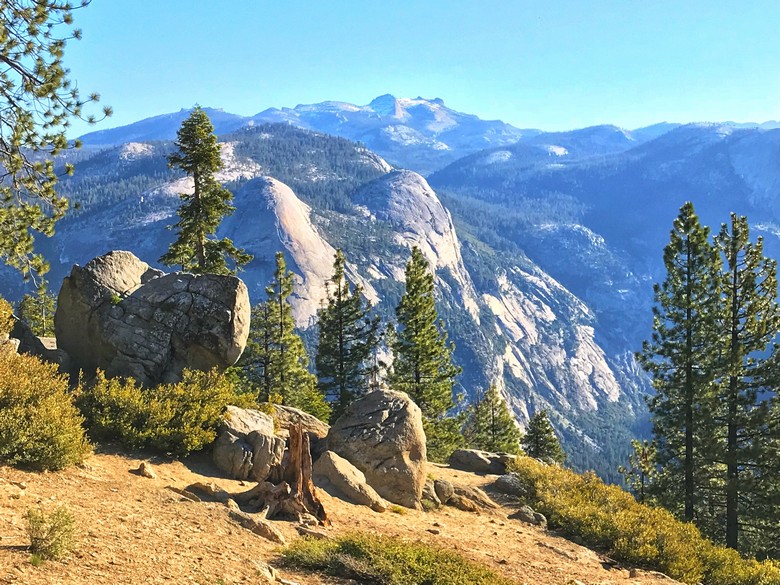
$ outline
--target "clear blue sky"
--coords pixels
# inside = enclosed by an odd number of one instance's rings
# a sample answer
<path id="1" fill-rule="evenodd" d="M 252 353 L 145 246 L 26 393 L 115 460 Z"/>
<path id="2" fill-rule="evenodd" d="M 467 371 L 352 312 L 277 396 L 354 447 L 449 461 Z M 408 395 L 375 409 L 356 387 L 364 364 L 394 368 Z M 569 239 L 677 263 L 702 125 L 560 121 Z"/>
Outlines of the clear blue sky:
<path id="1" fill-rule="evenodd" d="M 76 25 L 83 29 L 84 40 L 67 45 L 66 61 L 83 92 L 99 91 L 116 114 L 94 129 L 111 127 L 198 104 L 249 116 L 267 108 L 334 100 L 363 104 L 386 92 L 401 97 L 442 97 L 448 106 L 489 119 L 502 119 L 517 126 L 557 130 L 606 123 L 632 128 L 662 121 L 761 121 L 780 118 L 780 0 L 549 0 L 444 0 L 274 0 L 94 0 L 90 6 L 76 12 Z M 78 124 L 72 135 L 88 130 Z"/>

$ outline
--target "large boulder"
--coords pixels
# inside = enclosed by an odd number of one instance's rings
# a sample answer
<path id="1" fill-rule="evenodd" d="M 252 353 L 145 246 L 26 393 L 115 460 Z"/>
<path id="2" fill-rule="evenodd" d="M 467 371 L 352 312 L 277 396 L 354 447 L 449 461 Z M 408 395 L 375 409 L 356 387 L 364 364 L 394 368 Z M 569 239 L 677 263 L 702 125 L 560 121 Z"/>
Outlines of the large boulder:
<path id="1" fill-rule="evenodd" d="M 453 452 L 449 458 L 448 463 L 453 468 L 473 473 L 494 474 L 503 474 L 507 473 L 507 466 L 516 456 L 504 453 L 494 453 L 473 449 L 461 449 Z"/>
<path id="2" fill-rule="evenodd" d="M 328 449 L 342 456 L 364 473 L 367 481 L 382 497 L 391 502 L 412 508 L 420 508 L 420 502 L 426 478 L 426 442 L 420 409 L 405 393 L 390 391 L 375 391 L 353 402 L 331 428 L 327 438 Z"/>
<path id="3" fill-rule="evenodd" d="M 273 404 L 273 415 L 277 425 L 277 433 L 281 436 L 289 436 L 290 429 L 298 425 L 301 425 L 303 431 L 308 433 L 312 444 L 327 437 L 330 427 L 312 415 L 301 410 L 286 405 Z"/>
<path id="4" fill-rule="evenodd" d="M 272 417 L 260 411 L 229 406 L 218 431 L 218 435 L 212 449 L 212 457 L 215 464 L 232 478 L 262 482 L 269 477 L 271 470 L 282 462 L 285 445 L 285 440 L 274 435 L 274 422 Z"/>
<path id="5" fill-rule="evenodd" d="M 366 481 L 365 475 L 348 461 L 331 451 L 327 451 L 313 464 L 313 475 L 318 486 L 323 487 L 331 486 L 350 502 L 360 505 L 365 505 L 377 512 L 383 512 L 387 510 L 389 505 Z"/>
<path id="6" fill-rule="evenodd" d="M 184 368 L 207 370 L 215 367 L 223 369 L 235 363 L 244 349 L 249 332 L 250 308 L 247 288 L 240 279 L 230 276 L 177 273 L 166 274 L 151 268 L 128 251 L 114 251 L 92 260 L 83 267 L 75 265 L 60 289 L 55 317 L 55 328 L 58 346 L 69 354 L 77 366 L 89 372 L 101 368 L 107 375 L 132 377 L 145 385 L 178 381 Z"/>

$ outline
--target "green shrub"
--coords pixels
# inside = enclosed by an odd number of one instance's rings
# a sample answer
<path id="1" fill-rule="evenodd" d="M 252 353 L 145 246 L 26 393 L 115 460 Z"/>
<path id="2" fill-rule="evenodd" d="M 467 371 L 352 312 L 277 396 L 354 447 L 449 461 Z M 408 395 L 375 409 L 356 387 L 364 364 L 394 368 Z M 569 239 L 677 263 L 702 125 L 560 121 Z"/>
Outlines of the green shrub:
<path id="1" fill-rule="evenodd" d="M 588 545 L 608 552 L 617 559 L 637 565 L 651 567 L 687 583 L 705 582 L 709 585 L 768 585 L 780 582 L 780 565 L 769 561 L 743 560 L 737 552 L 716 546 L 704 538 L 693 525 L 677 521 L 669 511 L 640 504 L 629 494 L 617 486 L 607 485 L 590 472 L 580 475 L 557 466 L 548 466 L 527 457 L 519 457 L 513 465 L 531 504 L 548 518 L 549 525 L 571 536 L 576 536 Z"/>
<path id="2" fill-rule="evenodd" d="M 132 449 L 148 448 L 182 457 L 201 449 L 215 440 L 217 427 L 227 404 L 250 406 L 253 400 L 245 394 L 239 394 L 231 381 L 216 371 L 205 372 L 185 370 L 182 381 L 174 384 L 165 384 L 152 388 L 142 388 L 132 379 L 109 379 L 100 371 L 94 382 L 81 390 L 77 403 L 85 417 L 90 436 L 96 440 L 116 440 Z"/>
<path id="3" fill-rule="evenodd" d="M 334 576 L 353 579 L 361 583 L 372 583 L 380 585 L 512 585 L 513 582 L 496 574 L 490 570 L 455 553 L 418 542 L 407 542 L 397 538 L 360 534 L 352 534 L 329 540 L 302 538 L 294 542 L 282 552 L 283 562 L 289 566 L 318 571 Z"/>
<path id="4" fill-rule="evenodd" d="M 7 334 L 9 334 L 13 327 L 13 308 L 11 304 L 0 296 L 0 336 Z"/>
<path id="5" fill-rule="evenodd" d="M 57 374 L 57 366 L 50 364 L 45 364 L 35 357 L 0 350 L 0 461 L 13 465 L 23 465 L 38 469 L 56 470 L 82 461 L 91 450 L 82 426 L 83 420 L 73 404 L 66 379 Z"/>
<path id="6" fill-rule="evenodd" d="M 57 559 L 65 556 L 76 547 L 76 526 L 74 517 L 66 508 L 61 507 L 48 514 L 41 510 L 29 509 L 26 514 L 27 532 L 30 542 L 30 550 L 33 554 L 32 561 L 34 565 L 41 560 Z"/>

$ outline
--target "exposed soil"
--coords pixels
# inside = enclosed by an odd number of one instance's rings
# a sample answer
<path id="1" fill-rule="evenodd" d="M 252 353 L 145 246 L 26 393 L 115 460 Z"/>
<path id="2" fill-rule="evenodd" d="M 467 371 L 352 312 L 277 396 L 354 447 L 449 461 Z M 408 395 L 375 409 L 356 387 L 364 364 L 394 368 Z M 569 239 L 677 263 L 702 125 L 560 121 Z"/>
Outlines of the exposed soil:
<path id="1" fill-rule="evenodd" d="M 252 485 L 223 478 L 203 454 L 180 461 L 150 459 L 157 479 L 146 478 L 134 473 L 143 459 L 140 455 L 100 453 L 90 457 L 84 465 L 55 473 L 36 473 L 0 466 L 0 583 L 73 584 L 196 583 L 201 585 L 223 583 L 259 583 L 258 567 L 265 563 L 276 565 L 282 578 L 302 585 L 341 584 L 348 582 L 278 568 L 278 546 L 242 528 L 228 518 L 227 507 L 218 503 L 189 501 L 168 487 L 184 488 L 194 482 L 213 482 L 232 493 L 248 490 Z M 377 513 L 322 492 L 322 500 L 334 526 L 328 530 L 334 534 L 358 530 L 422 541 L 457 551 L 521 583 L 532 585 L 565 585 L 575 579 L 587 585 L 673 583 L 661 575 L 640 571 L 633 579 L 626 568 L 613 567 L 596 553 L 548 532 L 507 517 L 517 505 L 507 499 L 498 498 L 501 509 L 476 515 L 448 507 L 433 512 Z M 80 533 L 78 550 L 63 561 L 49 561 L 37 567 L 30 563 L 23 513 L 30 507 L 54 508 L 63 504 L 75 515 Z M 431 475 L 461 484 L 483 487 L 490 485 L 495 476 L 481 476 L 430 465 Z M 289 542 L 298 537 L 293 523 L 275 522 Z"/>

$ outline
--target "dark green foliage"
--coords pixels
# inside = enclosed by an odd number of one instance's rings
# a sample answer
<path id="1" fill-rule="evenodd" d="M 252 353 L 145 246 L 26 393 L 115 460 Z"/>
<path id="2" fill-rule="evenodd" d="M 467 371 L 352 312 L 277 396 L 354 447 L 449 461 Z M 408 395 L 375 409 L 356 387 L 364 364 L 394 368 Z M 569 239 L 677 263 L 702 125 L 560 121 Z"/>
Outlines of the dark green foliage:
<path id="1" fill-rule="evenodd" d="M 554 430 L 550 424 L 546 410 L 537 411 L 530 419 L 526 431 L 521 440 L 522 447 L 525 453 L 530 457 L 550 463 L 564 464 L 565 456 Z"/>
<path id="2" fill-rule="evenodd" d="M 68 77 L 69 70 L 62 65 L 66 41 L 81 38 L 80 30 L 72 28 L 73 10 L 70 4 L 49 0 L 13 0 L 1 2 L 0 13 L 2 32 L 0 36 L 0 60 L 4 64 L 0 70 L 0 166 L 3 170 L 3 180 L 0 184 L 0 259 L 28 276 L 32 271 L 43 275 L 49 268 L 42 256 L 34 252 L 34 231 L 49 236 L 53 233 L 55 223 L 63 216 L 68 206 L 67 200 L 56 193 L 57 176 L 52 158 L 69 147 L 66 135 L 70 118 L 75 117 L 94 122 L 94 116 L 84 116 L 82 107 L 99 99 L 95 93 L 84 99 Z M 68 166 L 65 172 L 72 172 L 72 166 Z M 103 111 L 108 116 L 111 110 L 107 108 Z"/>
<path id="3" fill-rule="evenodd" d="M 32 332 L 38 336 L 54 336 L 54 324 L 53 320 L 56 309 L 57 297 L 48 291 L 46 281 L 42 280 L 37 288 L 35 294 L 25 294 L 18 304 L 18 316 L 28 324 Z"/>
<path id="4" fill-rule="evenodd" d="M 236 248 L 230 239 L 224 238 L 220 240 L 212 239 L 223 217 L 232 213 L 236 209 L 230 205 L 232 193 L 217 182 L 213 174 L 222 168 L 220 147 L 213 132 L 213 127 L 207 115 L 200 107 L 195 107 L 178 132 L 176 144 L 179 150 L 169 156 L 169 164 L 180 169 L 193 178 L 194 190 L 192 194 L 181 192 L 182 206 L 178 209 L 179 220 L 172 228 L 177 230 L 178 238 L 159 261 L 168 265 L 180 265 L 183 270 L 196 273 L 231 274 L 251 260 L 251 256 Z M 231 271 L 225 259 L 231 259 L 235 267 Z"/>
<path id="5" fill-rule="evenodd" d="M 132 449 L 151 449 L 181 457 L 201 449 L 214 441 L 219 422 L 227 405 L 253 406 L 253 397 L 239 393 L 229 378 L 214 370 L 207 372 L 185 370 L 181 381 L 173 384 L 164 384 L 151 388 L 141 388 L 134 380 L 108 379 L 99 371 L 94 381 L 81 390 L 77 401 L 91 437 L 96 440 L 117 441 Z"/>
<path id="6" fill-rule="evenodd" d="M 0 463 L 25 466 L 41 470 L 57 470 L 82 461 L 91 452 L 82 425 L 83 420 L 73 403 L 66 378 L 57 374 L 57 366 L 50 364 L 45 364 L 36 357 L 11 352 L 6 348 L 0 348 Z"/>
<path id="7" fill-rule="evenodd" d="M 469 447 L 493 452 L 504 452 L 516 454 L 520 451 L 520 442 L 522 435 L 509 411 L 505 402 L 494 385 L 491 385 L 469 409 L 465 430 L 466 441 Z"/>
<path id="8" fill-rule="evenodd" d="M 707 239 L 708 229 L 699 225 L 690 203 L 682 208 L 664 255 L 668 278 L 657 289 L 653 343 L 646 343 L 639 360 L 652 376 L 657 393 L 650 403 L 658 452 L 659 471 L 648 490 L 658 501 L 686 519 L 694 521 L 701 530 L 730 547 L 754 554 L 775 555 L 779 552 L 766 543 L 775 541 L 778 533 L 775 518 L 780 501 L 779 480 L 780 443 L 772 391 L 777 387 L 778 353 L 773 343 L 780 326 L 780 309 L 777 302 L 776 262 L 763 257 L 763 242 L 750 243 L 747 219 L 732 213 L 730 225 L 723 225 L 712 246 Z"/>
<path id="9" fill-rule="evenodd" d="M 645 440 L 632 440 L 633 453 L 629 457 L 629 463 L 628 467 L 621 466 L 618 470 L 624 477 L 626 483 L 629 487 L 639 503 L 648 503 L 647 488 L 651 483 L 655 475 L 657 466 L 656 459 L 656 450 L 655 446 L 651 441 Z"/>
<path id="10" fill-rule="evenodd" d="M 249 338 L 246 348 L 239 363 L 243 377 L 251 384 L 260 402 L 272 401 L 304 410 L 324 421 L 329 421 L 330 407 L 317 386 L 316 377 L 308 371 L 309 359 L 300 336 L 296 332 L 289 297 L 293 291 L 293 273 L 287 270 L 283 254 L 279 251 L 276 255 L 276 265 L 274 281 L 266 288 L 267 300 L 253 307 Z"/>
<path id="11" fill-rule="evenodd" d="M 718 342 L 716 323 L 720 306 L 718 257 L 708 240 L 709 229 L 700 224 L 689 201 L 681 209 L 664 252 L 664 262 L 667 272 L 666 280 L 655 286 L 654 327 L 652 340 L 643 344 L 643 351 L 636 356 L 644 369 L 651 375 L 656 393 L 650 402 L 658 462 L 661 471 L 652 491 L 664 505 L 675 511 L 682 509 L 682 517 L 689 521 L 704 514 L 704 494 L 711 477 L 711 462 L 706 453 L 712 438 L 712 413 L 715 383 L 715 355 Z"/>
<path id="12" fill-rule="evenodd" d="M 776 519 L 778 501 L 771 501 L 780 477 L 778 444 L 770 438 L 778 434 L 770 428 L 768 401 L 777 381 L 777 355 L 767 357 L 774 350 L 773 341 L 780 330 L 780 308 L 777 302 L 776 262 L 764 257 L 761 237 L 755 244 L 750 242 L 747 219 L 731 213 L 731 226 L 723 224 L 720 232 L 713 240 L 723 259 L 722 290 L 722 316 L 719 320 L 722 352 L 714 413 L 717 430 L 709 446 L 714 449 L 713 459 L 725 467 L 725 477 L 721 477 L 725 498 L 716 499 L 719 508 L 725 503 L 725 542 L 727 546 L 744 550 L 761 550 L 771 538 Z"/>
<path id="13" fill-rule="evenodd" d="M 435 305 L 433 276 L 419 248 L 415 247 L 406 268 L 405 291 L 396 310 L 398 327 L 391 344 L 394 358 L 393 369 L 389 379 L 390 387 L 394 390 L 406 392 L 422 411 L 428 445 L 428 457 L 433 460 L 445 460 L 452 451 L 463 443 L 458 421 L 447 417 L 447 412 L 454 407 L 453 388 L 461 369 L 452 362 L 453 344 L 448 342 L 443 323 L 439 320 Z"/>
<path id="14" fill-rule="evenodd" d="M 289 125 L 273 124 L 249 128 L 222 137 L 227 141 L 238 141 L 234 153 L 239 157 L 248 157 L 262 166 L 265 172 L 287 185 L 308 204 L 319 210 L 347 211 L 352 207 L 350 197 L 358 187 L 385 174 L 375 154 L 349 140 L 300 129 Z M 313 174 L 318 179 L 312 180 Z"/>
<path id="15" fill-rule="evenodd" d="M 355 533 L 334 539 L 299 539 L 282 551 L 283 561 L 288 566 L 318 571 L 332 576 L 350 579 L 360 583 L 379 585 L 512 585 L 513 582 L 498 575 L 487 568 L 466 559 L 456 553 L 418 542 L 409 542 L 396 538 Z"/>
<path id="16" fill-rule="evenodd" d="M 377 365 L 375 361 L 378 340 L 379 319 L 368 315 L 372 306 L 364 300 L 362 288 L 357 285 L 352 291 L 345 275 L 345 257 L 339 249 L 335 255 L 333 276 L 327 283 L 327 303 L 318 313 L 318 329 L 319 337 L 316 359 L 316 366 L 319 389 L 332 403 L 332 420 L 337 419 L 352 401 L 377 387 Z"/>
<path id="17" fill-rule="evenodd" d="M 123 146 L 96 152 L 86 148 L 76 153 L 68 153 L 68 157 L 58 157 L 57 162 L 64 158 L 76 168 L 73 176 L 65 176 L 58 182 L 58 193 L 71 201 L 71 208 L 63 221 L 68 222 L 93 209 L 103 208 L 124 200 L 139 201 L 139 214 L 141 206 L 140 201 L 144 193 L 167 182 L 184 176 L 180 170 L 170 168 L 166 158 L 176 150 L 173 142 L 153 142 L 147 143 L 153 151 L 148 155 L 127 158 L 123 156 Z M 148 209 L 146 202 L 143 209 Z"/>

